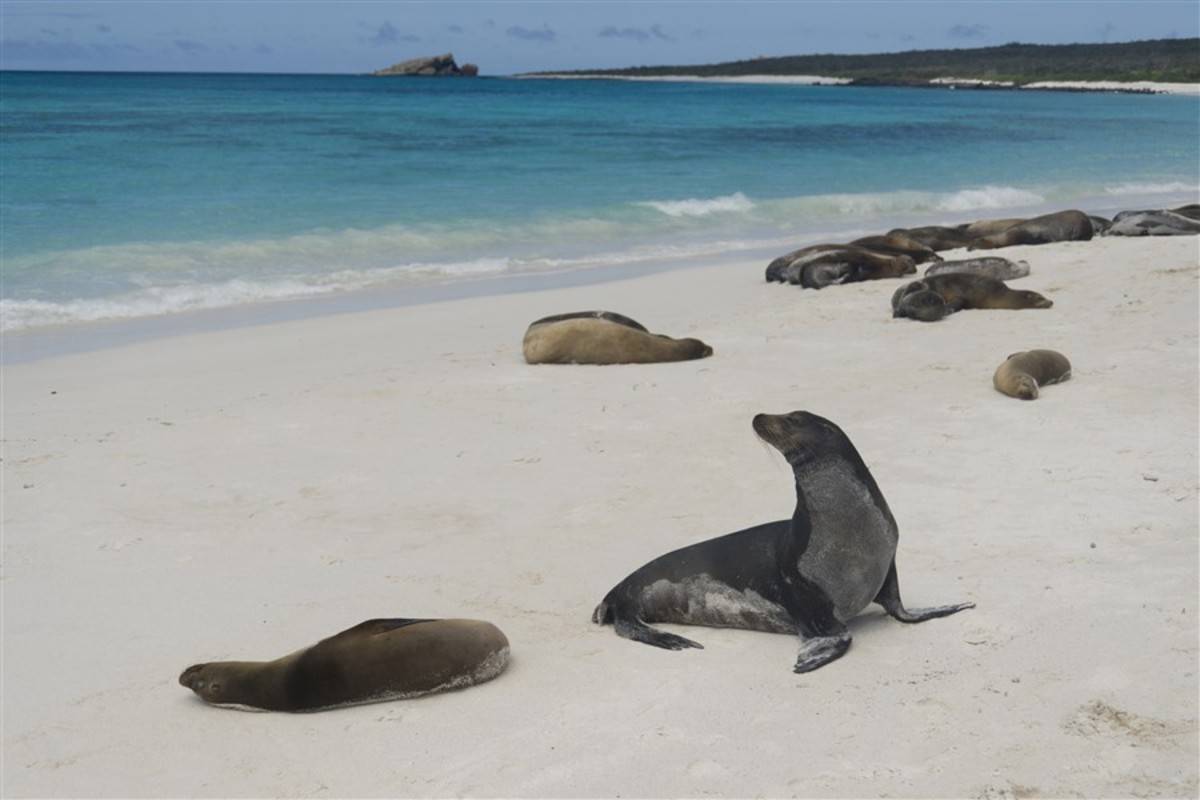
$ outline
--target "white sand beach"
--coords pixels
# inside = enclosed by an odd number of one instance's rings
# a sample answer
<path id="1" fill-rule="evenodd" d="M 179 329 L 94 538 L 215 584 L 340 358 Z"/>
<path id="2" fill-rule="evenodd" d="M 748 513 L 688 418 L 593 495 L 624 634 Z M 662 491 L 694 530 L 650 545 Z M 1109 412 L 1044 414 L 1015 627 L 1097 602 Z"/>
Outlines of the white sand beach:
<path id="1" fill-rule="evenodd" d="M 1031 263 L 1032 275 L 1012 284 L 1053 298 L 1049 311 L 965 311 L 933 325 L 890 318 L 891 280 L 814 291 L 763 282 L 763 263 L 689 269 L 610 283 L 348 314 L 175 337 L 4 368 L 3 649 L 3 796 L 865 797 L 1195 796 L 1198 790 L 1198 239 L 1102 239 L 994 252 Z M 974 601 L 976 609 L 918 625 L 900 625 L 874 606 L 850 624 L 855 641 L 845 657 L 809 675 L 792 674 L 798 640 L 781 634 L 663 626 L 701 642 L 705 649 L 671 653 L 628 641 L 588 621 L 594 606 L 615 583 L 649 559 L 683 545 L 791 514 L 795 498 L 788 464 L 752 434 L 753 414 L 797 409 L 824 414 L 846 430 L 874 474 L 900 526 L 899 584 L 910 607 Z M 195 661 L 275 658 L 371 617 L 472 617 L 494 621 L 512 641 L 512 665 L 497 680 L 465 691 L 313 714 L 248 713 L 207 706 L 175 681 Z M 591 308 L 617 310 L 662 333 L 703 338 L 716 354 L 700 362 L 612 367 L 526 366 L 519 350 L 526 324 L 542 315 Z M 991 374 L 1010 352 L 1036 347 L 1059 349 L 1073 361 L 1074 378 L 1025 403 L 995 392 Z"/>

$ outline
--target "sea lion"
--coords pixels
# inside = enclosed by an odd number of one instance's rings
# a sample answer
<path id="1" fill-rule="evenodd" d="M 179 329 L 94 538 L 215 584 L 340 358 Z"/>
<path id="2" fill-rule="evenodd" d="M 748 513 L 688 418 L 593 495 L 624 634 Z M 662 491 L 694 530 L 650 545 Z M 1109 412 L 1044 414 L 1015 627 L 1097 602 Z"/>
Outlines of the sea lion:
<path id="1" fill-rule="evenodd" d="M 864 248 L 875 252 L 893 255 L 905 255 L 913 259 L 915 265 L 931 261 L 940 262 L 942 259 L 934 250 L 915 240 L 902 235 L 888 235 L 886 236 L 869 236 L 852 241 L 851 245 Z"/>
<path id="2" fill-rule="evenodd" d="M 1013 261 L 1000 257 L 992 256 L 950 261 L 945 261 L 931 266 L 925 271 L 926 276 L 955 273 L 967 273 L 981 275 L 999 280 L 1010 280 L 1028 276 L 1031 272 L 1027 261 Z"/>
<path id="3" fill-rule="evenodd" d="M 1094 231 L 1093 223 L 1086 213 L 1076 210 L 1066 210 L 1030 219 L 997 233 L 977 238 L 968 245 L 969 250 L 1001 248 L 1016 245 L 1032 245 L 1068 241 L 1086 241 L 1092 238 Z"/>
<path id="4" fill-rule="evenodd" d="M 1093 236 L 1103 235 L 1113 225 L 1113 220 L 1096 215 L 1089 215 L 1093 228 Z"/>
<path id="5" fill-rule="evenodd" d="M 619 636 L 670 650 L 702 646 L 684 637 L 654 629 L 646 623 L 659 622 L 736 628 L 800 635 L 800 649 L 794 672 L 811 672 L 846 653 L 852 639 L 844 623 L 875 601 L 900 622 L 919 622 L 974 607 L 972 603 L 908 610 L 901 603 L 895 560 L 899 529 L 872 475 L 845 433 L 829 420 L 801 410 L 784 415 L 758 414 L 752 422 L 757 435 L 785 455 L 794 472 L 796 507 L 791 519 L 767 523 L 682 548 L 650 561 L 615 586 L 596 607 L 592 619 L 597 624 L 613 624 Z"/>
<path id="6" fill-rule="evenodd" d="M 179 682 L 210 704 L 282 711 L 305 711 L 407 698 L 476 684 L 496 677 L 507 666 L 510 645 L 502 632 L 489 622 L 463 619 L 371 619 L 311 646 L 269 662 L 215 662 L 192 665 L 181 674 Z"/>
<path id="7" fill-rule="evenodd" d="M 713 349 L 700 340 L 692 338 L 676 339 L 660 334 L 654 334 L 635 321 L 622 315 L 604 311 L 587 311 L 557 315 L 537 320 L 528 327 L 523 340 L 523 354 L 528 364 L 594 364 L 655 363 L 697 359 L 712 356 Z"/>
<path id="8" fill-rule="evenodd" d="M 971 237 L 976 238 L 1001 232 L 1017 224 L 1025 222 L 1027 218 L 1006 218 L 1002 219 L 980 220 L 975 222 L 962 224 L 956 227 Z"/>
<path id="9" fill-rule="evenodd" d="M 1042 309 L 1052 307 L 1053 302 L 1037 292 L 1010 289 L 1001 281 L 984 276 L 966 273 L 951 273 L 931 276 L 902 286 L 894 294 L 892 299 L 893 317 L 909 317 L 923 321 L 936 321 L 951 313 L 966 309 Z M 944 309 L 938 307 L 934 299 L 920 293 L 929 291 L 941 299 Z"/>
<path id="10" fill-rule="evenodd" d="M 1071 377 L 1071 366 L 1069 360 L 1062 354 L 1052 350 L 1037 349 L 1011 354 L 995 371 L 993 379 L 994 387 L 1002 393 L 1012 397 L 1027 400 L 1038 399 L 1039 387 L 1064 381 Z"/>
<path id="11" fill-rule="evenodd" d="M 784 282 L 809 288 L 819 289 L 831 285 L 894 277 L 915 273 L 916 269 L 913 259 L 909 256 L 880 253 L 852 245 L 822 244 L 802 248 L 775 259 L 768 265 L 765 275 L 767 282 Z"/>
<path id="12" fill-rule="evenodd" d="M 1173 213 L 1181 215 L 1193 220 L 1197 220 L 1200 221 L 1200 204 L 1188 204 L 1171 210 Z"/>
<path id="13" fill-rule="evenodd" d="M 1144 210 L 1140 211 L 1123 211 L 1116 215 L 1113 222 L 1103 235 L 1108 236 L 1143 236 L 1188 235 L 1200 233 L 1200 221 L 1173 211 L 1163 210 Z"/>
<path id="14" fill-rule="evenodd" d="M 968 246 L 975 238 L 959 228 L 940 226 L 926 226 L 914 228 L 899 228 L 889 231 L 887 235 L 892 236 L 901 235 L 914 240 L 936 251 L 940 251 L 959 248 Z"/>
<path id="15" fill-rule="evenodd" d="M 898 288 L 894 293 L 892 299 L 893 318 L 909 318 L 927 322 L 938 321 L 952 312 L 940 295 L 929 289 L 923 281 L 915 281 Z"/>

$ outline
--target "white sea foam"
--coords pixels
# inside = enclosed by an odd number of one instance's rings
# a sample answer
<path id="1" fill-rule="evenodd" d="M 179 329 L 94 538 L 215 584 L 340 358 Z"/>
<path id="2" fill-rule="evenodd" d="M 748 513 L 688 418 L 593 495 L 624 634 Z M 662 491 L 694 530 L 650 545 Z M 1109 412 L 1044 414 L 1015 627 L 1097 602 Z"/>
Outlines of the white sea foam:
<path id="1" fill-rule="evenodd" d="M 644 201 L 636 205 L 652 208 L 671 217 L 701 217 L 717 213 L 746 212 L 754 208 L 755 204 L 744 193 L 736 192 L 734 194 L 705 199 L 664 200 Z"/>
<path id="2" fill-rule="evenodd" d="M 1113 196 L 1187 193 L 1193 195 L 1200 195 L 1200 185 L 1180 182 L 1158 183 L 1123 183 L 1104 187 L 1104 193 Z"/>
<path id="3" fill-rule="evenodd" d="M 937 209 L 943 211 L 967 211 L 977 209 L 988 209 L 1038 205 L 1047 201 L 1044 197 L 1033 192 L 1013 187 L 988 185 L 978 189 L 961 190 L 941 198 L 936 205 Z"/>

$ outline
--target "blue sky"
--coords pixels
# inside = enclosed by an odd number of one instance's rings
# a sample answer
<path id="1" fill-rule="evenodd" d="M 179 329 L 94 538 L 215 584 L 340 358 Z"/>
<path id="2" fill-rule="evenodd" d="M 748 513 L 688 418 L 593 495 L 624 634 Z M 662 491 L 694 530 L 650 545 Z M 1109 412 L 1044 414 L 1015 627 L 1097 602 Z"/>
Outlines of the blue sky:
<path id="1" fill-rule="evenodd" d="M 485 75 L 534 70 L 716 62 L 759 56 L 829 52 L 856 53 L 951 47 L 978 47 L 1016 41 L 1038 43 L 1092 42 L 1200 36 L 1200 5 L 1194 0 L 1027 2 L 1020 0 L 921 2 L 391 2 L 270 2 L 228 1 L 74 2 L 5 0 L 0 7 L 0 68 L 15 69 L 282 72 L 362 73 L 411 57 L 453 51 L 460 62 L 477 62 Z"/>

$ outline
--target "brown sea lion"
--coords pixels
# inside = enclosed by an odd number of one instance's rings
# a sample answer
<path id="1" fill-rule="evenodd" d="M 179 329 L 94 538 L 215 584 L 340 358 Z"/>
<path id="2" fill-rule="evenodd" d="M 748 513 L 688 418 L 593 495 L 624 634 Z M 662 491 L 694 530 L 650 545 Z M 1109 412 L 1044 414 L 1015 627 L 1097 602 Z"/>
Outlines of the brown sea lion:
<path id="1" fill-rule="evenodd" d="M 805 247 L 777 258 L 768 265 L 765 275 L 767 282 L 782 282 L 818 289 L 831 285 L 894 277 L 915 273 L 916 269 L 913 259 L 905 255 L 889 255 L 852 245 L 822 244 Z"/>
<path id="2" fill-rule="evenodd" d="M 502 632 L 489 622 L 463 619 L 371 619 L 309 647 L 269 662 L 215 662 L 192 665 L 181 674 L 179 682 L 210 704 L 281 711 L 307 711 L 412 697 L 471 685 L 495 678 L 507 666 L 510 644 Z"/>
<path id="3" fill-rule="evenodd" d="M 1001 281 L 984 276 L 965 273 L 951 273 L 931 276 L 902 286 L 892 295 L 893 317 L 908 317 L 925 321 L 935 321 L 960 310 L 969 309 L 1042 309 L 1052 307 L 1052 301 L 1037 292 L 1010 289 Z M 931 295 L 941 299 L 943 306 L 939 306 Z"/>
<path id="4" fill-rule="evenodd" d="M 985 256 L 968 259 L 947 261 L 930 266 L 925 272 L 926 276 L 954 273 L 966 273 L 982 275 L 999 280 L 1010 280 L 1028 276 L 1030 272 L 1029 264 L 1025 261 L 1013 261 L 1001 257 L 991 256 Z"/>
<path id="5" fill-rule="evenodd" d="M 959 248 L 968 246 L 975 238 L 958 228 L 939 226 L 925 226 L 914 228 L 897 228 L 888 232 L 888 236 L 900 235 L 914 240 L 936 251 L 940 251 Z"/>
<path id="6" fill-rule="evenodd" d="M 852 241 L 851 245 L 864 248 L 875 252 L 893 255 L 905 255 L 913 259 L 915 264 L 942 260 L 934 250 L 915 240 L 902 235 L 889 235 L 887 236 L 873 236 L 865 237 Z"/>
<path id="7" fill-rule="evenodd" d="M 1030 219 L 992 235 L 977 238 L 967 246 L 969 250 L 1001 248 L 1016 245 L 1032 245 L 1066 241 L 1086 241 L 1092 238 L 1094 231 L 1093 223 L 1086 213 L 1076 210 L 1067 210 Z"/>
<path id="8" fill-rule="evenodd" d="M 1017 224 L 1025 222 L 1028 218 L 1007 218 L 1003 219 L 980 220 L 975 222 L 962 224 L 957 227 L 971 237 L 976 238 L 1001 232 Z"/>
<path id="9" fill-rule="evenodd" d="M 523 342 L 523 354 L 528 364 L 596 364 L 655 363 L 698 359 L 712 355 L 712 348 L 695 338 L 675 339 L 664 335 L 650 333 L 636 321 L 613 312 L 589 311 L 550 316 L 532 323 L 526 331 Z"/>
<path id="10" fill-rule="evenodd" d="M 1027 400 L 1037 399 L 1039 393 L 1039 387 L 1064 381 L 1071 377 L 1071 366 L 1069 360 L 1062 354 L 1052 350 L 1037 349 L 1011 354 L 995 371 L 993 381 L 995 388 L 1002 393 L 1012 397 Z"/>

